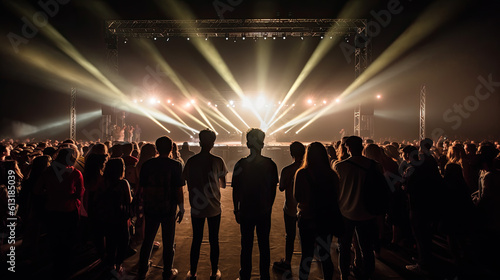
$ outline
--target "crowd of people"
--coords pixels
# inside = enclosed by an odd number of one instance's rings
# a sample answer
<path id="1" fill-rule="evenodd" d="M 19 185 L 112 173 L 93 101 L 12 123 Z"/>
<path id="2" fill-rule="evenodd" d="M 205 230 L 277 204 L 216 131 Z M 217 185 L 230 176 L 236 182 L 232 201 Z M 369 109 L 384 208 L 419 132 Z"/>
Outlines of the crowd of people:
<path id="1" fill-rule="evenodd" d="M 254 233 L 258 239 L 260 279 L 270 279 L 270 268 L 290 276 L 297 227 L 299 231 L 301 252 L 299 279 L 308 279 L 313 259 L 318 259 L 324 279 L 333 279 L 334 271 L 331 248 L 338 243 L 340 279 L 347 280 L 353 271 L 356 279 L 371 279 L 382 246 L 395 251 L 399 247 L 416 245 L 415 261 L 405 268 L 421 275 L 435 271 L 432 238 L 437 234 L 444 236 L 458 276 L 469 262 L 498 274 L 500 242 L 500 144 L 484 141 L 480 143 L 424 139 L 415 144 L 378 143 L 351 135 L 331 144 L 291 142 L 289 149 L 293 163 L 279 171 L 274 160 L 263 155 L 265 132 L 254 127 L 245 134 L 249 155 L 236 162 L 230 180 L 232 191 L 234 220 L 240 225 L 241 246 L 239 279 L 247 280 L 251 277 Z M 167 136 L 159 137 L 155 143 L 139 142 L 99 142 L 83 144 L 70 140 L 60 142 L 19 143 L 3 140 L 0 146 L 1 163 L 0 168 L 0 232 L 7 233 L 7 220 L 10 216 L 8 186 L 15 184 L 16 217 L 23 242 L 20 248 L 31 262 L 39 261 L 41 254 L 39 245 L 41 233 L 47 233 L 53 264 L 53 279 L 66 279 L 71 276 L 70 265 L 73 248 L 84 239 L 95 246 L 103 265 L 121 276 L 124 260 L 135 253 L 133 244 L 140 245 L 137 279 L 145 279 L 149 268 L 151 251 L 160 224 L 163 244 L 164 280 L 177 276 L 178 270 L 173 267 L 176 222 L 180 224 L 184 216 L 184 185 L 188 191 L 193 235 L 191 246 L 188 279 L 196 279 L 205 219 L 208 223 L 211 271 L 210 279 L 218 280 L 222 277 L 219 265 L 219 232 L 221 220 L 221 189 L 226 187 L 226 178 L 229 172 L 224 159 L 211 153 L 217 136 L 213 131 L 206 129 L 199 133 L 201 151 L 195 154 L 185 142 L 179 151 L 175 142 Z M 286 236 L 284 258 L 271 264 L 270 245 L 271 215 L 277 189 L 286 193 L 283 213 Z M 7 234 L 2 234 L 1 243 L 6 244 Z"/>

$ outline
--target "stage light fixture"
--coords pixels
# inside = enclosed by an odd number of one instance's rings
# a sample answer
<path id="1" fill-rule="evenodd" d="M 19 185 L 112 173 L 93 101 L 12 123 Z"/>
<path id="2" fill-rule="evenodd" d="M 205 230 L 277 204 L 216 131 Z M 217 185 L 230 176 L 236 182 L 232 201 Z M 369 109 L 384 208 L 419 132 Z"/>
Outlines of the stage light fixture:
<path id="1" fill-rule="evenodd" d="M 268 34 L 266 32 L 263 37 L 264 37 L 264 40 L 267 40 Z"/>
<path id="2" fill-rule="evenodd" d="M 187 37 L 188 42 L 190 39 L 190 37 Z"/>
<path id="3" fill-rule="evenodd" d="M 226 42 L 228 39 L 229 41 L 229 36 L 227 32 L 225 35 Z"/>
<path id="4" fill-rule="evenodd" d="M 205 36 L 205 41 L 209 40 L 208 39 L 208 35 Z"/>
<path id="5" fill-rule="evenodd" d="M 324 39 L 324 35 L 322 34 L 320 37 L 320 39 Z"/>
<path id="6" fill-rule="evenodd" d="M 242 40 L 245 40 L 246 38 L 245 34 L 242 34 Z"/>
<path id="7" fill-rule="evenodd" d="M 166 39 L 167 43 L 170 39 L 168 36 Z"/>
<path id="8" fill-rule="evenodd" d="M 273 33 L 272 39 L 273 38 L 274 41 L 276 39 L 276 37 Z"/>
<path id="9" fill-rule="evenodd" d="M 304 40 L 304 35 L 302 32 L 300 35 L 300 39 L 303 40 Z"/>
<path id="10" fill-rule="evenodd" d="M 155 40 L 156 42 L 157 38 L 156 36 L 152 38 L 154 39 L 152 40 Z"/>
<path id="11" fill-rule="evenodd" d="M 126 36 L 124 39 L 124 43 L 125 45 L 128 41 L 128 38 Z"/>
<path id="12" fill-rule="evenodd" d="M 287 39 L 286 38 L 286 34 L 284 32 L 282 35 L 283 40 Z"/>

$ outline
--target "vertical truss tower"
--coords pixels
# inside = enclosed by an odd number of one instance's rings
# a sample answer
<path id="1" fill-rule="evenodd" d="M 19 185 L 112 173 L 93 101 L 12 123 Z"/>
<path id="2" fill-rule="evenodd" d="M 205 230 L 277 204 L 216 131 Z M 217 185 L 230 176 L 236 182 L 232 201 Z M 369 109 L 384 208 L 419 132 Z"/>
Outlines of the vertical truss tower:
<path id="1" fill-rule="evenodd" d="M 76 96 L 77 92 L 76 88 L 71 88 L 70 101 L 70 139 L 75 140 L 76 140 Z"/>
<path id="2" fill-rule="evenodd" d="M 425 124 L 426 96 L 426 87 L 424 84 L 421 88 L 420 93 L 420 110 L 419 129 L 419 140 L 423 140 L 425 137 Z"/>

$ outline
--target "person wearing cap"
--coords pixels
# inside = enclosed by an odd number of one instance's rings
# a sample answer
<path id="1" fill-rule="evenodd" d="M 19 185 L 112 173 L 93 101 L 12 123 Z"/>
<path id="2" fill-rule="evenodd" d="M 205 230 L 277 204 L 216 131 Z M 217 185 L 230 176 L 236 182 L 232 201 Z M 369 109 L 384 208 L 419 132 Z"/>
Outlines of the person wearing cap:
<path id="1" fill-rule="evenodd" d="M 254 236 L 256 230 L 258 239 L 260 263 L 259 265 L 260 279 L 265 280 L 270 280 L 270 248 L 269 237 L 271 226 L 271 216 L 272 208 L 276 194 L 276 190 L 278 181 L 278 175 L 277 166 L 271 158 L 262 156 L 261 152 L 264 146 L 265 133 L 261 130 L 256 128 L 252 128 L 246 133 L 247 146 L 250 150 L 250 155 L 241 159 L 235 164 L 233 173 L 231 186 L 233 189 L 233 203 L 236 222 L 240 224 L 241 240 L 240 269 L 239 275 L 241 280 L 247 280 L 251 278 L 252 264 L 252 252 Z"/>

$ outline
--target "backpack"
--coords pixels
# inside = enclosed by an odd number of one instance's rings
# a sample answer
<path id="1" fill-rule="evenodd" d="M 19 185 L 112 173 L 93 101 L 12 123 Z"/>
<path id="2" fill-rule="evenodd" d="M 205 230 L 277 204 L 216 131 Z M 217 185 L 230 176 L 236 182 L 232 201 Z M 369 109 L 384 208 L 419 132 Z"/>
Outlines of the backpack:
<path id="1" fill-rule="evenodd" d="M 384 215 L 389 207 L 390 201 L 390 196 L 391 192 L 387 181 L 385 177 L 376 167 L 376 161 L 370 159 L 370 167 L 367 169 L 360 165 L 349 160 L 346 161 L 366 171 L 367 173 L 364 181 L 361 188 L 361 197 L 365 207 L 366 211 L 372 215 L 377 216 Z"/>

